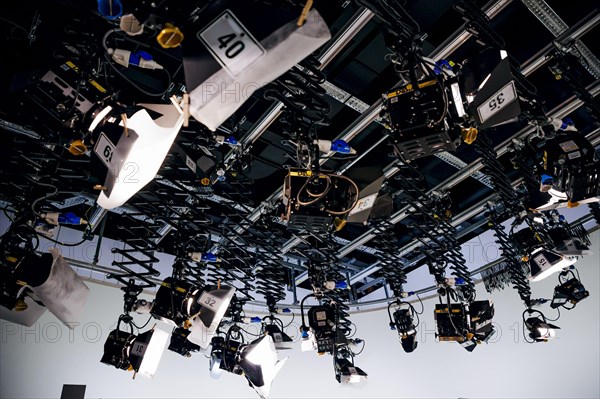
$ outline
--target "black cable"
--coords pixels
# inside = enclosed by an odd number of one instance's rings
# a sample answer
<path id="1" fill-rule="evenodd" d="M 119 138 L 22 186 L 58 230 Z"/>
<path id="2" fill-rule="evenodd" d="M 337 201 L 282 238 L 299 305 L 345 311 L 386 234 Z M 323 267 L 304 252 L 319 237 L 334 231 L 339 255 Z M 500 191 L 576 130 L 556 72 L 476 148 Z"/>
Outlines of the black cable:
<path id="1" fill-rule="evenodd" d="M 362 340 L 362 346 L 359 352 L 357 353 L 352 352 L 353 354 L 353 356 L 356 356 L 360 355 L 363 351 L 366 345 L 366 341 L 364 340 Z"/>
<path id="2" fill-rule="evenodd" d="M 292 318 L 290 322 L 282 328 L 284 329 L 288 327 L 292 324 L 295 319 L 295 315 L 296 314 L 292 313 Z"/>
<path id="3" fill-rule="evenodd" d="M 135 324 L 135 322 L 131 321 L 131 325 L 132 323 L 138 330 L 140 330 L 146 327 L 153 318 L 153 316 L 151 315 L 143 326 L 140 327 Z"/>
<path id="4" fill-rule="evenodd" d="M 551 321 L 555 321 L 559 320 L 560 316 L 561 318 L 560 308 L 556 308 L 558 314 L 556 318 L 554 319 L 546 318 L 546 320 Z M 567 309 L 569 309 L 568 307 Z M 571 307 L 570 309 L 572 309 Z M 564 305 L 563 306 L 564 308 Z"/>

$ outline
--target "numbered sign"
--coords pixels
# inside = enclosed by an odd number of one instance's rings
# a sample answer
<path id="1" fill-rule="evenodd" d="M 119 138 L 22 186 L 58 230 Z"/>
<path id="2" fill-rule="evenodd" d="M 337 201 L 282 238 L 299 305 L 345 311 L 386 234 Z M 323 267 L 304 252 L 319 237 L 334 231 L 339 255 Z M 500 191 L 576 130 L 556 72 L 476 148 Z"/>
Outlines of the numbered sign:
<path id="1" fill-rule="evenodd" d="M 517 99 L 516 89 L 513 81 L 511 81 L 481 105 L 477 109 L 481 123 L 483 123 L 499 112 L 509 104 Z"/>
<path id="2" fill-rule="evenodd" d="M 196 173 L 197 167 L 197 166 L 193 159 L 186 155 L 186 165 L 189 169 L 195 173 Z"/>
<path id="3" fill-rule="evenodd" d="M 118 162 L 114 158 L 115 149 L 115 145 L 108 139 L 104 133 L 101 133 L 97 142 L 94 148 L 94 152 L 100 159 L 109 169 L 113 167 Z"/>
<path id="4" fill-rule="evenodd" d="M 260 44 L 233 14 L 230 10 L 226 10 L 218 18 L 197 34 L 198 38 L 202 41 L 219 63 L 233 76 L 237 76 L 265 54 L 267 53 Z"/>
<path id="5" fill-rule="evenodd" d="M 147 346 L 147 344 L 143 342 L 135 342 L 131 350 L 130 355 L 138 356 L 140 357 L 144 356 Z"/>
<path id="6" fill-rule="evenodd" d="M 215 312 L 220 308 L 223 302 L 223 300 L 207 292 L 203 292 L 197 302 L 203 307 L 208 308 Z"/>
<path id="7" fill-rule="evenodd" d="M 552 265 L 545 256 L 541 253 L 537 255 L 533 258 L 533 259 L 538 266 L 539 266 L 541 270 L 545 270 L 552 266 Z"/>
<path id="8" fill-rule="evenodd" d="M 372 208 L 375 203 L 376 199 L 377 199 L 378 193 L 374 193 L 359 200 L 354 208 L 350 211 L 349 216 L 353 215 L 358 213 L 369 209 Z"/>

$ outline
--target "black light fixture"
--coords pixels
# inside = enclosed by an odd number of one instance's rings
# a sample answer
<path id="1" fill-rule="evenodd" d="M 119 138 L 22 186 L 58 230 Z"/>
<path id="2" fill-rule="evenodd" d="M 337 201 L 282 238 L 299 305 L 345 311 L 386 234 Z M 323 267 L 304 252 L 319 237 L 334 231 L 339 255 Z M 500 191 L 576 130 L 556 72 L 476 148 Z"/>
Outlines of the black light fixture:
<path id="1" fill-rule="evenodd" d="M 140 374 L 149 379 L 154 376 L 168 340 L 168 333 L 154 327 L 150 330 L 136 336 L 133 332 L 133 327 L 130 323 L 130 332 L 120 330 L 120 322 L 125 321 L 128 325 L 128 316 L 124 315 L 120 317 L 117 328 L 110 333 L 104 345 L 104 353 L 101 359 L 101 362 L 123 370 L 134 371 L 134 379 L 136 374 Z"/>
<path id="2" fill-rule="evenodd" d="M 388 305 L 388 315 L 390 319 L 390 328 L 398 332 L 402 347 L 405 352 L 410 353 L 414 351 L 417 347 L 418 343 L 416 336 L 417 331 L 416 328 L 419 323 L 418 315 L 411 303 L 398 301 L 399 302 L 393 302 Z M 390 308 L 394 305 L 400 306 L 394 311 L 393 316 L 390 312 Z M 407 305 L 407 307 L 402 308 L 403 305 Z M 413 320 L 417 320 L 416 324 Z"/>
<path id="3" fill-rule="evenodd" d="M 187 339 L 188 335 L 191 334 L 189 330 L 182 327 L 178 327 L 173 329 L 169 345 L 167 349 L 174 352 L 178 353 L 185 357 L 190 357 L 192 352 L 196 352 L 200 350 L 200 346 L 194 344 Z"/>
<path id="4" fill-rule="evenodd" d="M 307 295 L 301 302 L 301 307 L 302 325 L 301 329 L 303 341 L 303 350 L 310 350 L 313 346 L 304 345 L 304 342 L 309 342 L 313 341 L 314 345 L 318 353 L 332 353 L 334 349 L 335 333 L 335 310 L 333 304 L 326 304 L 314 306 L 310 308 L 307 315 L 309 322 L 307 327 L 304 317 L 304 310 L 303 306 L 306 299 L 315 295 Z"/>
<path id="5" fill-rule="evenodd" d="M 533 341 L 527 341 L 531 343 L 538 342 L 545 342 L 556 337 L 556 330 L 561 328 L 559 327 L 548 323 L 546 318 L 542 312 L 528 308 L 523 313 L 523 325 L 529 332 L 529 337 Z M 526 318 L 526 312 L 530 316 Z M 533 314 L 539 315 L 534 318 Z"/>
<path id="6" fill-rule="evenodd" d="M 530 271 L 529 280 L 535 282 L 543 280 L 552 274 L 560 271 L 574 264 L 578 258 L 573 255 L 563 254 L 554 249 L 555 245 L 551 237 L 546 237 L 535 231 L 530 227 L 526 227 L 510 235 L 511 239 L 515 246 L 520 249 L 523 261 L 529 263 Z"/>
<path id="7" fill-rule="evenodd" d="M 572 309 L 582 300 L 588 297 L 589 293 L 580 281 L 578 271 L 577 273 L 577 277 L 571 268 L 560 273 L 559 278 L 559 282 L 560 284 L 555 287 L 553 298 L 550 306 L 555 309 L 561 307 L 568 309 Z M 570 303 L 569 307 L 566 306 Z"/>
<path id="8" fill-rule="evenodd" d="M 167 277 L 161 284 L 157 292 L 150 312 L 152 316 L 164 322 L 173 326 L 179 326 L 201 307 L 196 302 L 200 292 L 200 288 L 194 286 L 190 283 L 184 280 L 179 280 L 172 277 Z"/>
<path id="9" fill-rule="evenodd" d="M 287 358 L 280 360 L 277 357 L 277 352 L 272 338 L 268 335 L 264 335 L 248 344 L 219 336 L 212 337 L 212 345 L 209 370 L 214 378 L 220 376 L 220 370 L 224 370 L 239 375 L 243 374 L 260 397 L 264 399 L 268 397 L 273 380 L 286 362 Z"/>
<path id="10" fill-rule="evenodd" d="M 336 379 L 340 384 L 348 385 L 349 384 L 353 385 L 358 384 L 365 383 L 368 375 L 360 368 L 354 365 L 354 355 L 350 349 L 346 346 L 339 347 L 334 355 L 334 367 Z"/>
<path id="11" fill-rule="evenodd" d="M 68 327 L 72 328 L 79 319 L 82 313 L 89 295 L 89 289 L 80 277 L 67 262 L 56 248 L 50 248 L 48 253 L 38 254 L 27 242 L 32 234 L 28 231 L 21 231 L 19 226 L 12 226 L 1 238 L 0 245 L 0 305 L 8 310 L 2 312 L 3 317 L 16 322 L 22 322 L 30 325 L 40 317 L 44 310 L 37 306 L 21 318 L 12 313 L 26 311 L 29 303 L 35 303 L 46 308 Z"/>
<path id="12" fill-rule="evenodd" d="M 186 281 L 172 277 L 167 277 L 163 282 L 158 290 L 150 312 L 154 317 L 175 327 L 183 327 L 185 323 L 189 324 L 189 332 L 186 338 L 192 343 L 206 349 L 215 333 L 220 322 L 224 316 L 235 293 L 235 288 L 226 286 L 200 288 Z"/>
<path id="13" fill-rule="evenodd" d="M 469 352 L 473 351 L 479 344 L 488 342 L 495 332 L 492 322 L 494 311 L 493 303 L 489 300 L 484 300 L 480 301 L 476 301 L 466 304 L 461 303 L 441 304 L 436 304 L 435 313 L 434 312 L 437 328 L 437 336 L 440 341 L 448 341 L 457 342 Z"/>
<path id="14" fill-rule="evenodd" d="M 265 333 L 269 335 L 272 339 L 277 350 L 285 350 L 292 349 L 294 342 L 292 338 L 283 331 L 283 326 L 276 324 L 268 324 L 263 326 Z"/>

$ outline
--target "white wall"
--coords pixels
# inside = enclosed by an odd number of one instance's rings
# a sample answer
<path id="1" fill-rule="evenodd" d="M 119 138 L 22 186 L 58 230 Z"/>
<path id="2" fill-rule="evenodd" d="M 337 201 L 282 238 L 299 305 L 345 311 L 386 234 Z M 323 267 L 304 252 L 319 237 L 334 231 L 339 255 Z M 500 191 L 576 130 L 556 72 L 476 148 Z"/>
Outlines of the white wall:
<path id="1" fill-rule="evenodd" d="M 420 345 L 413 354 L 405 354 L 398 343 L 396 333 L 389 330 L 386 312 L 381 311 L 354 315 L 352 319 L 358 327 L 358 336 L 366 340 L 366 348 L 356 363 L 369 374 L 369 382 L 362 390 L 341 387 L 335 380 L 330 356 L 319 356 L 313 352 L 289 351 L 290 359 L 274 383 L 271 398 L 339 397 L 416 398 L 512 398 L 553 397 L 599 398 L 600 394 L 598 378 L 600 374 L 599 325 L 600 292 L 599 255 L 579 260 L 577 264 L 583 283 L 592 295 L 571 311 L 564 311 L 557 324 L 562 327 L 557 340 L 543 344 L 525 344 L 521 332 L 521 314 L 524 308 L 516 292 L 510 288 L 493 294 L 496 313 L 495 322 L 499 331 L 494 343 L 477 347 L 473 353 L 468 353 L 457 344 L 434 342 L 433 301 L 426 301 L 420 329 Z M 0 398 L 58 398 L 63 384 L 87 384 L 86 398 L 151 398 L 174 397 L 199 398 L 257 398 L 242 376 L 223 375 L 220 380 L 212 380 L 208 374 L 208 361 L 201 353 L 187 359 L 166 350 L 154 380 L 148 381 L 140 377 L 131 381 L 131 374 L 100 363 L 104 340 L 116 321 L 122 307 L 121 292 L 112 288 L 89 283 L 91 293 L 83 319 L 71 333 L 47 312 L 34 327 L 28 328 L 2 321 L 0 325 Z M 550 297 L 556 282 L 556 275 L 533 285 L 534 297 Z M 600 254 L 600 234 L 592 235 L 594 253 Z M 484 298 L 488 297 L 481 285 L 477 296 Z M 546 315 L 553 318 L 555 312 L 548 308 Z"/>

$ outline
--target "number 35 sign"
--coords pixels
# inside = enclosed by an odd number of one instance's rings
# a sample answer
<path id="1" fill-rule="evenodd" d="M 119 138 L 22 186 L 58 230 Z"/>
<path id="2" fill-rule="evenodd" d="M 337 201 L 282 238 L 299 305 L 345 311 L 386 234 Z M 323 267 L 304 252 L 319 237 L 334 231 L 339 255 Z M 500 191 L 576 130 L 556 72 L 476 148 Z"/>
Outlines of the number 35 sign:
<path id="1" fill-rule="evenodd" d="M 510 82 L 489 98 L 481 105 L 477 109 L 481 123 L 486 121 L 501 110 L 507 105 L 517 99 L 516 91 L 513 80 Z"/>
<path id="2" fill-rule="evenodd" d="M 260 44 L 241 23 L 230 10 L 225 10 L 221 15 L 197 35 L 220 64 L 224 68 L 234 77 L 240 74 L 252 64 L 266 53 L 264 49 Z"/>

